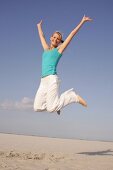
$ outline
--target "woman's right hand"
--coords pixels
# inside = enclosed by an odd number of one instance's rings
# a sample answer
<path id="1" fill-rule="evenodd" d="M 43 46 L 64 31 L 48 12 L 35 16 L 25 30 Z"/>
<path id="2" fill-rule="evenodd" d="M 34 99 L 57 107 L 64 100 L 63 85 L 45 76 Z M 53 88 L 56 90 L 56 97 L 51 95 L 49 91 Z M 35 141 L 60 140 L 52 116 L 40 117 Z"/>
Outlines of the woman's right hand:
<path id="1" fill-rule="evenodd" d="M 42 19 L 37 25 L 37 26 L 41 26 L 42 24 Z"/>

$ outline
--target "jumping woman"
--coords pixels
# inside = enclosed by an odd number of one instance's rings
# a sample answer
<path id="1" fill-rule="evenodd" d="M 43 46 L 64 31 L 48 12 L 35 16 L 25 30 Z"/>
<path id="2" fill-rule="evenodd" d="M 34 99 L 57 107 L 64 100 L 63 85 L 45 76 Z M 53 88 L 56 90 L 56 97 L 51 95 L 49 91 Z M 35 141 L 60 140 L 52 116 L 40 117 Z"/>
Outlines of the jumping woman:
<path id="1" fill-rule="evenodd" d="M 50 45 L 47 44 L 44 34 L 42 30 L 42 19 L 37 25 L 40 39 L 44 50 L 42 56 L 42 74 L 40 84 L 37 92 L 35 97 L 34 104 L 34 111 L 39 112 L 45 111 L 50 112 L 56 112 L 59 114 L 60 114 L 60 110 L 65 106 L 70 104 L 71 103 L 78 103 L 86 107 L 87 107 L 87 104 L 85 100 L 77 94 L 75 92 L 73 89 L 68 89 L 70 90 L 66 91 L 59 96 L 59 85 L 60 83 L 56 68 L 57 68 L 57 65 L 64 51 L 67 47 L 73 38 L 85 22 L 90 21 L 92 21 L 92 19 L 84 15 L 84 16 L 80 22 L 77 27 L 76 26 L 63 42 L 62 35 L 60 32 L 56 31 L 51 35 L 50 40 Z"/>

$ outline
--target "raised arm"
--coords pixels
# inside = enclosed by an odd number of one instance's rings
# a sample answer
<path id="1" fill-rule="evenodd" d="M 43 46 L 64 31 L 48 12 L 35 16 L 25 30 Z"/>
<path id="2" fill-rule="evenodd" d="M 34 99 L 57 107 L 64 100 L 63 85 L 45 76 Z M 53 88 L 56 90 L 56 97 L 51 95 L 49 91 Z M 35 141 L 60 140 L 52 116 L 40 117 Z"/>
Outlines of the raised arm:
<path id="1" fill-rule="evenodd" d="M 42 47 L 43 45 L 44 50 L 48 49 L 49 47 L 46 41 L 44 34 L 42 30 L 42 19 L 37 25 L 39 36 L 41 41 Z"/>
<path id="2" fill-rule="evenodd" d="M 71 31 L 73 32 L 71 32 L 63 43 L 64 44 L 60 45 L 60 47 L 58 51 L 61 53 L 63 53 L 63 52 L 68 45 L 71 41 L 72 39 L 82 26 L 86 21 L 92 21 L 92 19 L 88 17 L 87 18 L 84 14 L 84 16 L 76 28 L 73 28 L 75 29 Z"/>

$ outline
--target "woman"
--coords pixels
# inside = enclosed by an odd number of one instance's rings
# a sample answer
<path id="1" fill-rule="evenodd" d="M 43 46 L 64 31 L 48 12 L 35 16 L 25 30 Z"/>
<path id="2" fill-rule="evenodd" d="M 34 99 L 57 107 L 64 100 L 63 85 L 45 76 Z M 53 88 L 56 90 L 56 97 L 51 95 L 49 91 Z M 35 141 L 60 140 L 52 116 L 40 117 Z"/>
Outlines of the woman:
<path id="1" fill-rule="evenodd" d="M 64 51 L 71 41 L 72 39 L 76 34 L 85 22 L 93 20 L 91 18 L 87 17 L 86 18 L 85 14 L 81 21 L 78 25 L 68 36 L 64 42 L 62 39 L 62 34 L 59 32 L 58 31 L 54 32 L 50 38 L 50 45 L 48 45 L 44 36 L 42 29 L 42 19 L 37 25 L 39 35 L 44 51 L 42 57 L 42 76 L 39 88 L 36 94 L 34 104 L 34 111 L 41 111 L 56 112 L 59 114 L 60 114 L 60 110 L 65 106 L 71 103 L 78 103 L 86 107 L 87 107 L 87 104 L 83 98 L 76 94 L 74 90 L 72 89 L 69 90 L 64 92 L 64 93 L 59 96 L 59 77 L 58 79 L 56 68 L 59 61 Z"/>

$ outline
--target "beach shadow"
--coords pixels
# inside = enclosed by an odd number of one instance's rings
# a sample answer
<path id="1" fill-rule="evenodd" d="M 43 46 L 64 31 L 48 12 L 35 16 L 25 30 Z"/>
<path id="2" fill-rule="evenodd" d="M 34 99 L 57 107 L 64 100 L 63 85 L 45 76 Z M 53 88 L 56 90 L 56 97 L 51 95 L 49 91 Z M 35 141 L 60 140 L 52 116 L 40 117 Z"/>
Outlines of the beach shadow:
<path id="1" fill-rule="evenodd" d="M 93 156 L 97 155 L 102 156 L 106 156 L 104 155 L 109 156 L 113 156 L 113 151 L 110 149 L 103 151 L 89 152 L 81 152 L 76 154 L 81 154 Z"/>

